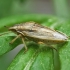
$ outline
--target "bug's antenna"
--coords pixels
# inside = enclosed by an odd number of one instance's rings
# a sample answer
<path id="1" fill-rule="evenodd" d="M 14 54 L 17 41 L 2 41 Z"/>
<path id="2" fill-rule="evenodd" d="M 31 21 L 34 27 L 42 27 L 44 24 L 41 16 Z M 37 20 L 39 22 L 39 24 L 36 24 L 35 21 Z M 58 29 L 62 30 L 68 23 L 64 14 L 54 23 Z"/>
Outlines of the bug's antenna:
<path id="1" fill-rule="evenodd" d="M 6 28 L 10 28 L 8 26 L 4 26 Z"/>
<path id="2" fill-rule="evenodd" d="M 1 33 L 0 36 L 5 35 L 3 34 L 7 34 L 12 31 L 8 31 L 8 32 Z M 10 27 L 7 26 L 3 26 L 8 29 Z"/>

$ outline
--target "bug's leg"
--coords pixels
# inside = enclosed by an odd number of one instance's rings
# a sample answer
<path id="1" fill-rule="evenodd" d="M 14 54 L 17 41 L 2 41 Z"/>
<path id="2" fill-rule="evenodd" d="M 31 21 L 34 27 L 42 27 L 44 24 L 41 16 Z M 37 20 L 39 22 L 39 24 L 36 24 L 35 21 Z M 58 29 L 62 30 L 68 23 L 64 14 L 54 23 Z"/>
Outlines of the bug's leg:
<path id="1" fill-rule="evenodd" d="M 27 47 L 25 42 L 23 37 L 22 40 L 22 41 L 24 45 L 25 51 L 26 52 L 27 51 Z"/>
<path id="2" fill-rule="evenodd" d="M 20 34 L 16 36 L 10 43 L 11 44 L 18 38 L 22 36 Z"/>
<path id="3" fill-rule="evenodd" d="M 56 51 L 58 50 L 54 47 L 50 45 L 49 47 L 52 49 L 56 50 Z"/>

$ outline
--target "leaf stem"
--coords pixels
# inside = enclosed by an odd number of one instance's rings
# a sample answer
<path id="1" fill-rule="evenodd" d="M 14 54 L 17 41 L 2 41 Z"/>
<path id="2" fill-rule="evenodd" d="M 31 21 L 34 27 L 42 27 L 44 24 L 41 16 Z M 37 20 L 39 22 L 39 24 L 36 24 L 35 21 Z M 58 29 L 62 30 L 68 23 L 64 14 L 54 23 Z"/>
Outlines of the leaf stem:
<path id="1" fill-rule="evenodd" d="M 58 46 L 54 47 L 58 50 L 56 51 L 57 50 L 53 49 L 53 60 L 54 66 L 54 70 L 61 70 L 60 58 L 59 57 Z"/>

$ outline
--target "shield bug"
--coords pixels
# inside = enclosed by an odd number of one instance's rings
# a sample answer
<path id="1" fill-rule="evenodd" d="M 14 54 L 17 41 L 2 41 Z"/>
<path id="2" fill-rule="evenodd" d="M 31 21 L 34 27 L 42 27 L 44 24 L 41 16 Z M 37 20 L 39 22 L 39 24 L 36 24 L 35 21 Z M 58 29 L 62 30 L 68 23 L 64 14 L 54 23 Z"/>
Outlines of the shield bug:
<path id="1" fill-rule="evenodd" d="M 43 43 L 47 45 L 51 45 L 63 43 L 68 41 L 68 37 L 63 33 L 59 32 L 47 27 L 41 25 L 37 23 L 32 21 L 33 22 L 28 22 L 15 25 L 9 28 L 9 30 L 15 32 L 17 35 L 17 37 L 13 39 L 10 43 L 13 43 L 17 38 L 21 37 L 22 40 L 24 44 L 25 48 L 26 51 L 27 49 L 27 45 L 26 47 L 25 40 L 26 38 L 37 43 Z M 53 47 L 52 46 L 52 48 L 53 48 Z"/>

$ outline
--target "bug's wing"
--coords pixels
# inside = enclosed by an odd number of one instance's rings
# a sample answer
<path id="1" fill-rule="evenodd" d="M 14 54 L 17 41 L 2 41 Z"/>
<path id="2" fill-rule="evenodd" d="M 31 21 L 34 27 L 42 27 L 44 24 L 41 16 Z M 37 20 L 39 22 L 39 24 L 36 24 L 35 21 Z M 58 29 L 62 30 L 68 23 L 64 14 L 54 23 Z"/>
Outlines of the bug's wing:
<path id="1" fill-rule="evenodd" d="M 51 29 L 45 28 L 38 28 L 40 29 L 35 29 L 35 31 L 25 31 L 26 36 L 27 36 L 35 38 L 47 40 L 67 40 L 68 39 L 67 36 L 61 33 Z M 24 32 L 23 31 L 23 33 L 24 33 Z"/>
<path id="2" fill-rule="evenodd" d="M 11 31 L 19 33 L 23 35 L 24 36 L 26 36 L 39 39 L 50 40 L 58 40 L 56 41 L 61 40 L 68 40 L 67 36 L 64 34 L 51 29 L 47 27 L 41 25 L 34 22 L 27 22 L 23 24 L 19 24 L 14 26 L 10 28 Z"/>

